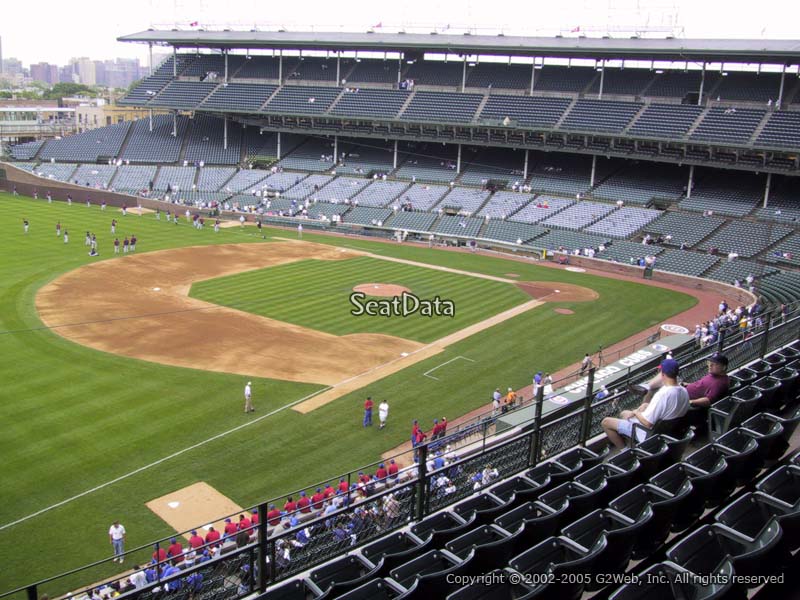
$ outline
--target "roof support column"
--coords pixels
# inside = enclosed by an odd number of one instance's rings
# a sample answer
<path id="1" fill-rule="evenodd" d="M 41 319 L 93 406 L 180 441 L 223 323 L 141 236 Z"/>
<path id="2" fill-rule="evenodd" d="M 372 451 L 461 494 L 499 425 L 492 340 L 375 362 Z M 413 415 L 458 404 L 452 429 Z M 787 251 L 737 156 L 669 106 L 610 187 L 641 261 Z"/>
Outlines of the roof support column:
<path id="1" fill-rule="evenodd" d="M 536 57 L 533 57 L 533 60 L 531 68 L 530 86 L 529 91 L 529 95 L 533 95 L 534 86 L 535 82 L 535 69 Z"/>
<path id="2" fill-rule="evenodd" d="M 768 203 L 770 191 L 771 183 L 771 177 L 772 173 L 767 173 L 765 188 L 763 202 L 763 208 L 768 208 Z"/>
<path id="3" fill-rule="evenodd" d="M 282 48 L 279 53 L 279 74 L 278 72 L 279 85 L 282 85 L 283 81 L 283 57 Z"/>
<path id="4" fill-rule="evenodd" d="M 702 105 L 704 89 L 705 76 L 706 68 L 706 62 L 704 61 L 702 65 L 701 80 L 699 93 L 697 105 Z"/>
<path id="5" fill-rule="evenodd" d="M 149 50 L 149 74 L 152 75 L 153 73 L 153 46 L 152 42 L 148 42 Z"/>
<path id="6" fill-rule="evenodd" d="M 775 108 L 778 109 L 781 107 L 784 90 L 784 86 L 786 69 L 786 63 L 782 67 L 780 83 L 778 95 L 777 99 L 775 103 Z"/>
<path id="7" fill-rule="evenodd" d="M 398 140 L 394 141 L 393 162 L 393 169 L 396 169 L 398 164 Z"/>
<path id="8" fill-rule="evenodd" d="M 151 109 L 149 109 L 149 131 L 152 132 L 153 130 L 153 110 Z"/>
<path id="9" fill-rule="evenodd" d="M 228 55 L 228 51 L 226 48 L 224 51 L 223 49 L 224 57 L 224 68 L 225 70 L 224 75 L 224 79 L 225 83 L 228 83 L 229 79 L 229 70 Z"/>
<path id="10" fill-rule="evenodd" d="M 177 111 L 173 111 L 173 129 L 172 133 L 173 137 L 177 137 Z"/>
<path id="11" fill-rule="evenodd" d="M 604 75 L 605 59 L 603 59 L 602 61 L 601 59 L 600 77 L 599 90 L 598 99 L 602 99 L 603 94 L 604 80 Z"/>
<path id="12" fill-rule="evenodd" d="M 403 54 L 399 52 L 398 59 L 397 84 L 399 85 L 401 81 L 402 66 L 402 62 Z"/>
<path id="13" fill-rule="evenodd" d="M 338 135 L 334 135 L 334 146 L 333 157 L 334 167 L 338 164 L 339 160 L 338 147 Z"/>
<path id="14" fill-rule="evenodd" d="M 465 91 L 466 78 L 467 62 L 467 57 L 465 54 L 463 58 L 462 77 L 461 88 L 461 92 Z"/>
<path id="15" fill-rule="evenodd" d="M 456 167 L 456 172 L 459 173 L 461 172 L 461 163 L 462 149 L 462 145 L 458 144 L 457 162 Z"/>
<path id="16" fill-rule="evenodd" d="M 590 188 L 593 188 L 595 184 L 596 169 L 597 155 L 593 155 L 592 162 L 590 178 Z"/>
<path id="17" fill-rule="evenodd" d="M 277 132 L 277 150 L 276 155 L 277 153 L 277 159 L 280 160 L 281 158 L 281 131 Z"/>
<path id="18" fill-rule="evenodd" d="M 174 45 L 173 48 L 173 78 L 177 77 L 177 49 Z"/>
<path id="19" fill-rule="evenodd" d="M 340 57 L 341 59 L 340 52 L 337 52 L 336 71 L 336 79 L 337 85 L 339 85 L 341 80 Z"/>
<path id="20" fill-rule="evenodd" d="M 223 137 L 223 149 L 227 151 L 228 145 L 228 121 L 227 117 L 224 117 L 223 122 L 224 120 Z"/>
<path id="21" fill-rule="evenodd" d="M 528 174 L 529 154 L 529 150 L 527 149 L 526 148 L 524 156 L 523 177 L 523 182 L 528 179 L 527 178 Z"/>
<path id="22" fill-rule="evenodd" d="M 686 198 L 691 198 L 691 195 L 693 187 L 694 169 L 694 165 L 690 165 L 689 172 L 689 177 L 686 190 Z"/>

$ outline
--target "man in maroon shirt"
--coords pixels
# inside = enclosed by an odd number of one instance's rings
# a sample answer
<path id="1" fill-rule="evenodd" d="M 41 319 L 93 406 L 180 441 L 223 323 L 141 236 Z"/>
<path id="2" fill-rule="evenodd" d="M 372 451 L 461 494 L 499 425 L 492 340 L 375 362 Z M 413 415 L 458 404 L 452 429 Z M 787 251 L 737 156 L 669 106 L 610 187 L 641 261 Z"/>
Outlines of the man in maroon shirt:
<path id="1" fill-rule="evenodd" d="M 224 530 L 226 538 L 227 537 L 235 535 L 238 530 L 237 526 L 232 522 L 230 518 L 225 518 L 225 525 Z"/>
<path id="2" fill-rule="evenodd" d="M 252 525 L 252 521 L 243 514 L 239 515 L 238 531 L 248 530 Z"/>
<path id="3" fill-rule="evenodd" d="M 270 504 L 269 509 L 267 513 L 267 521 L 269 526 L 275 526 L 279 524 L 281 515 L 280 511 L 276 508 L 274 504 Z"/>
<path id="4" fill-rule="evenodd" d="M 288 497 L 287 501 L 284 506 L 284 511 L 289 514 L 294 513 L 297 509 L 297 504 L 293 499 L 292 497 Z"/>
<path id="5" fill-rule="evenodd" d="M 707 408 L 715 402 L 727 394 L 729 387 L 729 378 L 727 374 L 728 362 L 727 357 L 719 353 L 715 353 L 709 357 L 707 364 L 709 373 L 697 381 L 685 385 L 690 397 L 690 406 L 694 408 Z"/>
<path id="6" fill-rule="evenodd" d="M 297 502 L 297 507 L 301 513 L 310 513 L 311 511 L 310 501 L 307 496 L 305 491 L 300 491 L 300 497 Z"/>
<path id="7" fill-rule="evenodd" d="M 211 544 L 218 541 L 221 536 L 219 532 L 212 526 L 210 526 L 205 538 L 205 544 Z"/>

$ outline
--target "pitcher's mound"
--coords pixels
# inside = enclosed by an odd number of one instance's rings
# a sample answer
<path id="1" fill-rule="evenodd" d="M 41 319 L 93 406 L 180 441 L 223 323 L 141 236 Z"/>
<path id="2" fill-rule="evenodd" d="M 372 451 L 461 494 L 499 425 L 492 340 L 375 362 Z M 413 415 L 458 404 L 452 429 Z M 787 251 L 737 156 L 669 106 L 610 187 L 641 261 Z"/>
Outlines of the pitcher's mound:
<path id="1" fill-rule="evenodd" d="M 205 482 L 200 482 L 147 502 L 146 506 L 178 532 L 182 532 L 208 525 L 213 525 L 217 531 L 223 531 L 225 523 L 220 521 L 212 521 L 223 515 L 231 515 L 243 511 L 238 505 Z M 199 532 L 201 537 L 205 537 L 205 532 Z M 234 522 L 238 522 L 238 517 L 233 517 Z"/>
<path id="2" fill-rule="evenodd" d="M 411 290 L 403 286 L 393 284 L 371 283 L 359 284 L 353 288 L 353 291 L 363 293 L 368 296 L 381 297 L 390 297 L 399 296 L 406 292 L 410 294 Z"/>

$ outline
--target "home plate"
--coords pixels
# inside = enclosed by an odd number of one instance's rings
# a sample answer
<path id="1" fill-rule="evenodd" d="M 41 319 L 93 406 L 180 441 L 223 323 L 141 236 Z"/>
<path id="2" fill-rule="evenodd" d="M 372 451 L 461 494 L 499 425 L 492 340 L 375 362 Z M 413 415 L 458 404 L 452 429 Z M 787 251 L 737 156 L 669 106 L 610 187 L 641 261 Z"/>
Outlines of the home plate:
<path id="1" fill-rule="evenodd" d="M 180 506 L 180 502 L 178 501 L 172 501 L 174 502 L 170 502 L 167 504 L 170 508 L 174 509 L 178 508 Z"/>
<path id="2" fill-rule="evenodd" d="M 157 292 L 161 290 L 161 288 L 159 287 L 155 287 L 153 288 L 152 289 L 152 290 Z"/>

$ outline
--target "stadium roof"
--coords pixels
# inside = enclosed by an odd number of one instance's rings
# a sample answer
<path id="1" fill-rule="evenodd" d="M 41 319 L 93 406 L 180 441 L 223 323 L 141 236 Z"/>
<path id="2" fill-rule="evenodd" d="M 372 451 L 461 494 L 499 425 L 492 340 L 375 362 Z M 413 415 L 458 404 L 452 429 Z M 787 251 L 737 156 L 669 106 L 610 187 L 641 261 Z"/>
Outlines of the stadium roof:
<path id="1" fill-rule="evenodd" d="M 257 31 L 148 30 L 119 37 L 117 41 L 154 43 L 182 48 L 253 49 L 278 49 L 340 51 L 391 51 L 518 56 L 537 56 L 567 58 L 623 59 L 787 64 L 800 64 L 800 40 L 700 39 L 658 39 L 563 37 L 539 37 L 437 34 L 288 32 Z"/>

